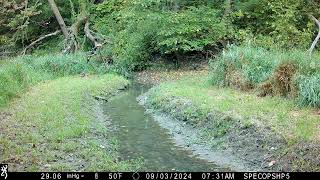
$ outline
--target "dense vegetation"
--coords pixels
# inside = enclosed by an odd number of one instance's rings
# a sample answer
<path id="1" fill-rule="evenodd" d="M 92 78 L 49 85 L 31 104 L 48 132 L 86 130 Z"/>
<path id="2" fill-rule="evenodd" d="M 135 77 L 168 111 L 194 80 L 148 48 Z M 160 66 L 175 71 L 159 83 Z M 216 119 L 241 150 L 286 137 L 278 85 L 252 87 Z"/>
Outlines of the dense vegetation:
<path id="1" fill-rule="evenodd" d="M 259 96 L 276 95 L 292 98 L 297 98 L 300 105 L 308 105 L 314 107 L 320 107 L 320 93 L 319 89 L 320 79 L 320 72 L 319 55 L 309 56 L 305 52 L 297 50 L 286 51 L 274 50 L 267 50 L 263 48 L 256 47 L 249 45 L 240 47 L 232 46 L 226 51 L 216 60 L 211 61 L 211 80 L 214 85 L 223 86 L 230 86 L 238 89 L 245 90 L 257 89 Z"/>
<path id="2" fill-rule="evenodd" d="M 67 26 L 77 26 L 76 39 L 81 46 L 80 50 L 89 50 L 91 45 L 88 38 L 83 38 L 80 30 L 85 25 L 78 20 L 85 15 L 89 18 L 96 35 L 108 40 L 102 49 L 103 59 L 112 59 L 118 67 L 120 72 L 142 69 L 148 65 L 148 61 L 157 57 L 161 57 L 175 61 L 181 60 L 183 56 L 200 55 L 211 55 L 228 44 L 240 44 L 247 39 L 252 39 L 260 46 L 268 48 L 298 48 L 305 50 L 311 43 L 316 30 L 314 23 L 309 15 L 318 16 L 320 7 L 319 3 L 315 0 L 310 1 L 296 0 L 287 1 L 283 0 L 220 0 L 216 1 L 200 0 L 195 1 L 177 0 L 134 0 L 130 1 L 124 0 L 93 1 L 71 0 L 65 1 L 55 0 Z M 0 15 L 1 13 L 0 42 L 2 54 L 14 53 L 21 50 L 40 36 L 56 31 L 59 27 L 47 2 L 31 1 L 5 1 L 1 2 Z M 64 48 L 63 36 L 56 37 L 52 36 L 36 48 L 41 49 L 58 51 Z"/>

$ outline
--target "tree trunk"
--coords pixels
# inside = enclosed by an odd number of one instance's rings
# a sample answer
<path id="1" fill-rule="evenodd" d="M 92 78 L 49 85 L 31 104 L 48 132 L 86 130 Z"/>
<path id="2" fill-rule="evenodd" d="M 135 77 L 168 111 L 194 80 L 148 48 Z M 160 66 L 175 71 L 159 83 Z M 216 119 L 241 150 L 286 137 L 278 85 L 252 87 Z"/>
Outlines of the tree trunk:
<path id="1" fill-rule="evenodd" d="M 66 25 L 64 21 L 56 4 L 54 0 L 48 0 L 50 6 L 58 22 L 62 32 L 65 38 L 67 39 L 69 35 Z"/>

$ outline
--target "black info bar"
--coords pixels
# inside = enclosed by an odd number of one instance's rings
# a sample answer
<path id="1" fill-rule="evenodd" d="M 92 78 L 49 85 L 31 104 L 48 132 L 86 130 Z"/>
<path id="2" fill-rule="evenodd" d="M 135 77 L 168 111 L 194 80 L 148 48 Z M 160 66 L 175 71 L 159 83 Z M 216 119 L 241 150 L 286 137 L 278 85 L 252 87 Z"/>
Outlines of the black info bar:
<path id="1" fill-rule="evenodd" d="M 194 180 L 243 180 L 278 180 L 313 179 L 319 179 L 320 173 L 318 172 L 307 173 L 307 172 L 302 173 L 300 172 L 7 172 L 1 174 L 0 179 L 22 179 L 45 180 Z"/>

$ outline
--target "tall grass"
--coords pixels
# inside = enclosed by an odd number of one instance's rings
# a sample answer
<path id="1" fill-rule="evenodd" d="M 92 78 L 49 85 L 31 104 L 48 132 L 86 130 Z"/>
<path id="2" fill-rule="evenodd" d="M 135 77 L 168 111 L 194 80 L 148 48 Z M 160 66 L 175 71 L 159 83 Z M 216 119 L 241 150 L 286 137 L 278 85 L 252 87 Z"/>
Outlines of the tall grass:
<path id="1" fill-rule="evenodd" d="M 47 80 L 56 79 L 54 78 L 70 75 L 74 75 L 82 73 L 100 73 L 98 74 L 106 73 L 108 69 L 106 67 L 103 63 L 99 63 L 94 61 L 87 63 L 85 54 L 79 53 L 80 54 L 68 55 L 57 54 L 51 55 L 47 55 L 39 57 L 33 56 L 23 56 L 12 59 L 6 60 L 0 64 L 0 107 L 5 106 L 12 98 L 17 96 L 24 91 L 29 87 L 39 82 Z"/>
<path id="2" fill-rule="evenodd" d="M 299 88 L 299 103 L 302 105 L 308 105 L 314 107 L 320 107 L 320 74 L 318 74 L 314 76 L 300 76 L 298 80 Z"/>
<path id="3" fill-rule="evenodd" d="M 320 80 L 320 55 L 316 54 L 310 57 L 306 52 L 297 50 L 283 51 L 285 50 L 267 50 L 263 48 L 254 46 L 251 43 L 244 46 L 231 46 L 216 59 L 210 60 L 210 75 L 211 83 L 215 85 L 229 86 L 230 72 L 237 74 L 237 79 L 242 78 L 241 82 L 246 82 L 254 87 L 258 87 L 263 83 L 271 81 L 277 70 L 281 64 L 293 64 L 296 68 L 293 84 L 297 87 L 299 104 L 316 107 L 320 107 L 320 92 L 319 88 Z"/>

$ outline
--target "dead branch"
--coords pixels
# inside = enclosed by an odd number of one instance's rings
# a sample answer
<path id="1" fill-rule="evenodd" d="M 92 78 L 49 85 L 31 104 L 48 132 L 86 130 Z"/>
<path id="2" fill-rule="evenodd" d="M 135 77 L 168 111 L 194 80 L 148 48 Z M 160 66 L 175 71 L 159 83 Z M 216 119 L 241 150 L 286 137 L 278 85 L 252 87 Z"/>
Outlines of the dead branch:
<path id="1" fill-rule="evenodd" d="M 21 53 L 23 55 L 25 55 L 28 49 L 30 49 L 39 42 L 49 37 L 54 36 L 60 33 L 61 31 L 62 30 L 58 30 L 54 32 L 49 34 L 44 35 L 40 37 L 36 40 L 34 41 L 25 48 L 24 49 Z"/>
<path id="2" fill-rule="evenodd" d="M 314 20 L 318 27 L 319 28 L 318 33 L 318 34 L 314 40 L 309 50 L 308 50 L 311 56 L 313 50 L 314 50 L 315 47 L 317 43 L 320 38 L 320 21 L 313 16 L 311 14 L 310 17 Z"/>
<path id="3" fill-rule="evenodd" d="M 92 35 L 91 31 L 89 27 L 89 20 L 86 20 L 84 30 L 86 37 L 88 37 L 89 40 L 94 44 L 94 48 L 98 49 L 99 48 L 103 45 L 99 42 L 102 40 Z"/>

